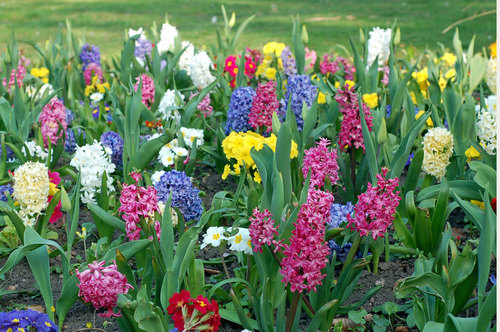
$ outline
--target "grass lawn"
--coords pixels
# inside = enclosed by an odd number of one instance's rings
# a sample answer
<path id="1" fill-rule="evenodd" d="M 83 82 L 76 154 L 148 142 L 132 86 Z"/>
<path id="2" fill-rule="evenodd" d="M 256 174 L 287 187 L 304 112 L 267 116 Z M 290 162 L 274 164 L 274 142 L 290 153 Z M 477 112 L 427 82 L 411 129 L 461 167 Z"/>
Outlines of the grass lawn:
<path id="1" fill-rule="evenodd" d="M 313 0 L 299 1 L 235 0 L 229 1 L 175 0 L 0 0 L 0 21 L 4 28 L 0 30 L 1 44 L 4 48 L 13 29 L 17 39 L 41 43 L 54 36 L 59 27 L 64 27 L 66 18 L 70 19 L 76 36 L 100 47 L 102 52 L 109 56 L 118 54 L 122 46 L 125 30 L 142 26 L 147 30 L 155 21 L 159 30 L 167 12 L 170 23 L 177 26 L 182 37 L 193 42 L 199 47 L 217 42 L 215 30 L 223 27 L 220 5 L 224 4 L 229 15 L 233 10 L 237 14 L 237 25 L 253 13 L 257 15 L 247 28 L 240 41 L 244 45 L 259 47 L 272 40 L 291 43 L 292 15 L 299 14 L 309 33 L 309 47 L 321 53 L 336 49 L 335 45 L 339 43 L 348 46 L 348 35 L 358 38 L 359 28 L 390 27 L 396 18 L 402 34 L 401 42 L 405 46 L 415 46 L 419 51 L 427 47 L 435 50 L 440 42 L 450 48 L 454 29 L 443 35 L 442 30 L 457 21 L 479 13 L 496 9 L 495 0 L 404 0 Z M 459 25 L 461 38 L 464 44 L 468 44 L 472 36 L 476 35 L 476 51 L 496 40 L 496 14 L 490 14 Z M 214 16 L 218 17 L 216 23 L 211 22 Z M 28 54 L 34 53 L 27 45 Z"/>

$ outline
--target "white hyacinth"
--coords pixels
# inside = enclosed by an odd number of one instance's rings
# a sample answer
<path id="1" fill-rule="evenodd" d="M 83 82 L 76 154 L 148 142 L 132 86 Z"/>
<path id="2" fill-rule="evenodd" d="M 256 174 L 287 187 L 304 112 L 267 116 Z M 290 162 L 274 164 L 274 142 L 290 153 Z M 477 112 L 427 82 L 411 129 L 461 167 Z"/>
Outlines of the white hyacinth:
<path id="1" fill-rule="evenodd" d="M 208 86 L 216 78 L 210 73 L 210 69 L 212 65 L 211 60 L 207 53 L 204 50 L 194 55 L 189 65 L 190 76 L 192 80 L 194 86 L 199 89 L 202 89 Z"/>
<path id="2" fill-rule="evenodd" d="M 383 29 L 376 27 L 369 32 L 368 49 L 367 66 L 371 66 L 375 60 L 378 55 L 378 65 L 383 66 L 388 60 L 390 53 L 391 33 L 391 29 Z"/>
<path id="3" fill-rule="evenodd" d="M 480 143 L 488 154 L 493 155 L 496 153 L 497 138 L 496 123 L 496 114 L 497 110 L 496 103 L 496 96 L 490 96 L 485 99 L 486 109 L 481 109 L 478 113 L 478 120 L 476 126 L 477 134 L 480 140 Z"/>
<path id="4" fill-rule="evenodd" d="M 497 57 L 493 57 L 489 59 L 487 68 L 486 79 L 487 84 L 490 90 L 496 95 L 497 83 Z"/>
<path id="5" fill-rule="evenodd" d="M 191 74 L 189 69 L 189 65 L 191 61 L 194 56 L 194 46 L 188 41 L 182 41 L 181 45 L 182 49 L 186 48 L 179 59 L 178 63 L 181 70 L 185 70 L 189 76 Z"/>
<path id="6" fill-rule="evenodd" d="M 160 40 L 157 46 L 158 52 L 161 54 L 165 53 L 169 51 L 173 51 L 175 44 L 175 40 L 178 36 L 178 32 L 176 27 L 171 25 L 167 22 L 162 25 L 160 36 Z"/>
<path id="7" fill-rule="evenodd" d="M 204 144 L 204 134 L 202 129 L 198 129 L 182 127 L 181 126 L 180 130 L 185 143 L 189 148 L 192 148 L 195 138 L 196 140 L 196 146 L 200 146 Z"/>
<path id="8" fill-rule="evenodd" d="M 35 141 L 26 141 L 24 143 L 28 149 L 29 155 L 33 158 L 37 158 L 43 161 L 47 161 L 48 155 L 47 149 L 41 147 L 41 146 L 37 145 Z M 22 153 L 27 157 L 27 153 L 25 147 L 23 146 L 21 150 Z"/>
<path id="9" fill-rule="evenodd" d="M 108 191 L 114 191 L 113 182 L 113 178 L 111 175 L 115 170 L 115 166 L 111 161 L 111 151 L 106 149 L 100 142 L 96 141 L 91 145 L 88 144 L 77 148 L 74 156 L 70 163 L 70 165 L 80 171 L 82 190 L 83 193 L 81 197 L 82 203 L 86 204 L 91 203 L 95 203 L 95 192 L 99 193 L 103 174 L 106 172 L 107 178 L 107 185 Z"/>
<path id="10" fill-rule="evenodd" d="M 164 94 L 162 98 L 158 107 L 158 110 L 162 115 L 165 120 L 173 119 L 176 123 L 180 123 L 181 116 L 177 109 L 167 109 L 173 107 L 181 106 L 184 101 L 184 95 L 180 94 L 176 90 L 168 89 Z"/>

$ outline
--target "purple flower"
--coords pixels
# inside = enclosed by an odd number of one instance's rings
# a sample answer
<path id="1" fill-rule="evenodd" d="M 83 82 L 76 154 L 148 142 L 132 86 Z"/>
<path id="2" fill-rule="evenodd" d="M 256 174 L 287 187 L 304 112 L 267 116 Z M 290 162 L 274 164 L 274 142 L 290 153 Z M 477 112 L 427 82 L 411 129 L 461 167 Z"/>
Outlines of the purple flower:
<path id="1" fill-rule="evenodd" d="M 308 75 L 297 75 L 289 77 L 288 82 L 286 89 L 287 91 L 284 99 L 281 103 L 282 108 L 281 112 L 284 116 L 288 107 L 288 103 L 291 95 L 291 109 L 294 113 L 296 118 L 298 130 L 301 131 L 303 126 L 302 111 L 304 101 L 308 107 L 312 107 L 311 106 L 317 94 L 317 87 L 311 83 L 310 79 Z"/>
<path id="2" fill-rule="evenodd" d="M 330 250 L 331 259 L 333 259 L 333 255 L 335 252 L 336 256 L 336 260 L 337 259 L 344 263 L 346 260 L 350 250 L 352 246 L 352 243 L 347 242 L 344 246 L 341 247 L 341 246 L 337 244 L 334 240 L 330 240 L 328 243 Z M 359 250 L 355 255 L 355 257 L 360 258 L 363 256 Z"/>
<path id="3" fill-rule="evenodd" d="M 75 134 L 73 130 L 73 129 L 68 128 L 66 132 L 66 139 L 64 149 L 65 152 L 71 153 L 75 152 L 77 145 Z M 78 136 L 83 135 L 84 140 L 86 136 L 84 131 L 80 128 L 77 129 L 78 133 Z"/>
<path id="4" fill-rule="evenodd" d="M 391 105 L 386 105 L 386 116 L 387 118 L 390 117 L 391 113 L 392 107 Z"/>
<path id="5" fill-rule="evenodd" d="M 90 106 L 92 111 L 92 115 L 94 119 L 98 119 L 99 117 L 99 105 L 95 105 L 91 104 Z M 107 115 L 106 120 L 109 122 L 113 121 L 112 120 L 112 116 L 111 114 L 109 105 L 106 103 L 105 104 L 105 112 Z"/>
<path id="6" fill-rule="evenodd" d="M 0 312 L 0 331 L 27 331 L 29 327 L 34 328 L 40 332 L 46 332 L 59 331 L 57 325 L 49 319 L 48 315 L 29 309 L 24 311 L 13 310 L 9 312 Z M 29 329 L 30 331 L 33 329 Z"/>
<path id="7" fill-rule="evenodd" d="M 106 147 L 110 148 L 112 151 L 111 160 L 117 167 L 121 168 L 123 165 L 123 161 L 122 157 L 124 144 L 124 141 L 118 133 L 112 131 L 108 131 L 101 135 L 100 142 Z"/>
<path id="8" fill-rule="evenodd" d="M 490 282 L 494 285 L 496 285 L 496 278 L 495 274 L 491 274 L 490 279 L 489 277 Z"/>
<path id="9" fill-rule="evenodd" d="M 135 45 L 134 56 L 140 59 L 145 63 L 146 61 L 146 54 L 151 60 L 151 55 L 153 47 L 152 42 L 146 39 L 142 38 L 141 38 L 136 41 Z"/>
<path id="10" fill-rule="evenodd" d="M 225 134 L 228 135 L 231 131 L 240 132 L 246 132 L 252 128 L 249 122 L 249 116 L 252 106 L 253 99 L 256 94 L 252 87 L 239 87 L 233 91 L 230 101 L 229 105 L 229 109 L 227 113 L 227 118 L 225 128 Z"/>
<path id="11" fill-rule="evenodd" d="M 410 154 L 407 161 L 405 165 L 405 167 L 410 165 L 411 162 L 414 156 L 414 153 L 410 153 Z"/>
<path id="12" fill-rule="evenodd" d="M 72 121 L 73 121 L 75 116 L 74 115 L 74 114 L 70 109 L 66 108 L 66 121 L 68 126 L 71 125 Z"/>
<path id="13" fill-rule="evenodd" d="M 6 202 L 8 201 L 7 195 L 12 196 L 13 192 L 13 187 L 9 184 L 5 184 L 7 185 L 1 185 L 0 188 L 0 200 Z"/>
<path id="14" fill-rule="evenodd" d="M 173 169 L 172 171 L 166 172 L 162 175 L 159 181 L 154 184 L 157 191 L 158 201 L 166 203 L 171 193 L 172 195 L 171 206 L 179 209 L 186 221 L 195 220 L 199 220 L 203 211 L 202 202 L 199 196 L 199 189 L 195 188 L 189 178 L 184 171 L 181 172 Z"/>
<path id="15" fill-rule="evenodd" d="M 7 156 L 6 160 L 8 161 L 12 161 L 11 160 L 15 159 L 15 157 L 14 153 L 10 147 L 6 145 Z M 2 148 L 0 144 L 0 157 L 2 154 Z"/>
<path id="16" fill-rule="evenodd" d="M 83 66 L 83 70 L 85 70 L 87 66 L 91 63 L 94 63 L 99 65 L 100 67 L 101 63 L 100 60 L 101 56 L 100 52 L 99 47 L 87 43 L 82 46 L 80 57 Z"/>
<path id="17" fill-rule="evenodd" d="M 283 49 L 283 50 L 281 54 L 281 58 L 284 69 L 285 74 L 288 76 L 292 76 L 297 74 L 296 63 L 296 61 L 291 52 L 289 46 L 288 46 Z"/>
<path id="18" fill-rule="evenodd" d="M 346 205 L 340 204 L 332 204 L 331 211 L 330 209 L 331 217 L 331 218 L 327 225 L 330 228 L 339 228 L 342 223 L 347 222 L 347 215 L 349 214 L 353 214 L 354 210 L 354 206 L 350 203 L 352 202 L 347 202 L 347 204 Z"/>

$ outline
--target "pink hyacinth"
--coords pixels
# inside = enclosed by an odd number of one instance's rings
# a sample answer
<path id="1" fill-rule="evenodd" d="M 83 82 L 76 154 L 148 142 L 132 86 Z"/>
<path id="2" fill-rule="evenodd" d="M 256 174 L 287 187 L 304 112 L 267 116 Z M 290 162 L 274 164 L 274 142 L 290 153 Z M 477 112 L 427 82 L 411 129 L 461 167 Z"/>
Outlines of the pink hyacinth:
<path id="1" fill-rule="evenodd" d="M 341 124 L 341 128 L 339 134 L 339 145 L 343 150 L 347 146 L 354 146 L 356 148 L 363 148 L 363 152 L 365 149 L 364 142 L 359 111 L 359 105 L 358 96 L 355 91 L 353 85 L 350 89 L 347 83 L 341 88 L 340 87 L 335 98 L 340 105 L 340 110 L 343 115 L 343 119 Z M 364 114 L 366 123 L 369 131 L 372 131 L 372 117 L 369 109 L 366 104 L 362 101 L 362 107 Z"/>
<path id="2" fill-rule="evenodd" d="M 322 279 L 326 276 L 320 272 L 326 265 L 329 249 L 327 242 L 325 240 L 325 224 L 330 220 L 330 210 L 334 200 L 333 196 L 330 192 L 313 189 L 310 189 L 306 203 L 300 207 L 296 222 L 294 224 L 295 228 L 290 239 L 290 245 L 285 245 L 284 256 L 281 262 L 281 273 L 286 284 L 290 283 L 292 292 L 312 291 L 316 291 L 316 287 L 321 284 Z"/>
<path id="3" fill-rule="evenodd" d="M 342 57 L 337 57 L 332 62 L 332 56 L 328 54 L 324 54 L 323 59 L 320 63 L 319 67 L 322 74 L 324 75 L 328 73 L 335 74 L 339 69 L 343 68 L 344 74 L 344 78 L 347 80 L 353 80 L 354 76 L 355 68 L 353 65 L 348 62 L 348 60 Z"/>
<path id="4" fill-rule="evenodd" d="M 66 112 L 66 108 L 61 100 L 55 97 L 53 97 L 43 108 L 39 118 L 40 126 L 41 131 L 45 147 L 47 147 L 49 138 L 52 145 L 56 145 L 58 141 L 63 135 L 63 133 L 67 131 Z"/>
<path id="5" fill-rule="evenodd" d="M 381 83 L 385 85 L 388 85 L 389 81 L 389 76 L 390 70 L 388 66 L 385 66 L 383 69 L 383 78 L 381 79 Z M 379 70 L 380 72 L 380 67 Z"/>
<path id="6" fill-rule="evenodd" d="M 276 93 L 276 82 L 271 80 L 264 84 L 259 83 L 256 90 L 256 94 L 253 99 L 251 110 L 249 117 L 249 124 L 255 129 L 267 127 L 265 132 L 270 132 L 272 129 L 272 119 L 273 113 L 277 111 L 280 105 L 277 98 Z"/>
<path id="7" fill-rule="evenodd" d="M 327 138 L 321 138 L 316 147 L 313 147 L 304 151 L 304 155 L 302 167 L 303 175 L 305 179 L 308 175 L 309 170 L 311 170 L 310 185 L 320 188 L 324 187 L 325 178 L 328 176 L 332 185 L 337 183 L 338 179 L 339 179 L 338 174 L 337 153 L 335 149 L 327 149 L 330 142 Z"/>
<path id="8" fill-rule="evenodd" d="M 213 107 L 210 104 L 211 100 L 210 99 L 210 93 L 209 93 L 205 95 L 205 96 L 199 103 L 197 107 L 197 111 L 198 109 L 203 115 L 206 118 L 211 115 L 213 111 Z M 199 92 L 197 92 L 190 95 L 189 99 L 190 100 L 199 94 Z"/>
<path id="9" fill-rule="evenodd" d="M 305 51 L 305 59 L 307 63 L 309 63 L 308 67 L 311 68 L 313 68 L 315 63 L 317 59 L 317 55 L 316 51 L 312 50 L 309 50 L 306 46 Z M 305 69 L 306 71 L 307 69 L 307 65 Z"/>
<path id="10" fill-rule="evenodd" d="M 92 77 L 97 76 L 100 82 L 103 82 L 103 73 L 102 69 L 100 65 L 95 63 L 90 63 L 85 69 L 84 74 L 84 78 L 86 85 L 91 85 L 92 83 Z"/>
<path id="11" fill-rule="evenodd" d="M 25 76 L 26 72 L 26 68 L 21 64 L 19 65 L 18 65 L 16 69 L 12 69 L 8 84 L 7 83 L 6 78 L 3 79 L 3 83 L 4 87 L 8 89 L 8 90 L 10 94 L 10 89 L 15 83 L 17 78 L 17 84 L 19 88 L 21 88 L 23 84 L 23 80 Z"/>
<path id="12" fill-rule="evenodd" d="M 121 192 L 120 201 L 121 205 L 118 211 L 122 213 L 122 217 L 126 223 L 126 232 L 128 239 L 132 241 L 140 239 L 140 234 L 142 229 L 140 224 L 142 219 L 147 219 L 147 221 L 152 221 L 155 212 L 160 212 L 158 205 L 157 193 L 155 188 L 153 186 L 149 186 L 146 188 L 138 186 L 138 182 L 141 178 L 139 174 L 134 172 L 130 174 L 137 184 L 126 185 L 128 184 L 123 184 L 123 188 Z M 160 239 L 161 231 L 160 221 L 154 220 L 154 226 L 158 240 Z"/>
<path id="13" fill-rule="evenodd" d="M 251 240 L 252 246 L 254 252 L 262 252 L 262 245 L 269 245 L 267 246 L 275 245 L 275 252 L 280 250 L 282 246 L 281 240 L 276 242 L 275 237 L 279 235 L 276 228 L 274 225 L 274 221 L 275 220 L 271 219 L 272 215 L 269 210 L 266 209 L 261 213 L 257 207 L 254 208 L 253 215 L 248 219 L 251 223 L 249 227 L 249 232 Z"/>
<path id="14" fill-rule="evenodd" d="M 102 317 L 121 317 L 120 313 L 114 313 L 112 308 L 116 307 L 118 294 L 124 294 L 128 292 L 128 289 L 133 288 L 127 281 L 126 277 L 117 270 L 116 262 L 104 267 L 105 261 L 97 262 L 95 261 L 89 264 L 87 269 L 82 272 L 76 271 L 76 275 L 80 282 L 77 286 L 79 287 L 79 296 L 83 297 L 84 302 L 91 302 L 95 309 L 107 308 L 107 311 L 103 313 L 98 313 Z"/>
<path id="15" fill-rule="evenodd" d="M 392 222 L 394 218 L 394 214 L 401 198 L 398 196 L 400 192 L 395 190 L 399 184 L 399 180 L 397 177 L 393 179 L 386 179 L 388 168 L 382 168 L 382 174 L 377 174 L 377 186 L 373 187 L 369 182 L 366 192 L 358 196 L 358 202 L 354 207 L 355 214 L 354 218 L 347 214 L 347 218 L 350 228 L 359 232 L 361 237 L 369 235 L 370 231 L 374 241 L 379 237 L 383 237 L 388 227 Z"/>
<path id="16" fill-rule="evenodd" d="M 151 77 L 144 73 L 145 74 L 142 74 L 136 78 L 136 82 L 134 86 L 134 91 L 138 92 L 137 91 L 140 82 L 142 79 L 142 103 L 149 109 L 151 109 L 151 105 L 154 103 L 155 91 L 155 85 L 153 80 Z"/>

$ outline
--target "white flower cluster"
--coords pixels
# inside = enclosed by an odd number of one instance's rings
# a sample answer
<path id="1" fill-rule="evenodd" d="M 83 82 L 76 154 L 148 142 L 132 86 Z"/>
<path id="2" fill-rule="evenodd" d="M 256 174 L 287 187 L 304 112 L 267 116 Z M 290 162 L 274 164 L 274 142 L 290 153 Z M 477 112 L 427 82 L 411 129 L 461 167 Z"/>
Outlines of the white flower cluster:
<path id="1" fill-rule="evenodd" d="M 178 223 L 178 216 L 174 208 L 170 207 L 170 212 L 172 223 L 173 226 L 175 227 Z M 165 204 L 161 202 L 158 202 L 158 206 L 160 211 L 162 217 L 165 209 Z M 154 180 L 153 183 L 153 184 L 157 182 L 159 179 L 155 182 Z M 163 176 L 164 171 L 161 171 Z M 160 172 L 155 172 L 155 174 L 158 173 Z"/>
<path id="2" fill-rule="evenodd" d="M 480 144 L 484 147 L 485 151 L 491 155 L 494 155 L 496 152 L 497 141 L 496 120 L 497 107 L 496 106 L 496 96 L 490 96 L 485 99 L 486 107 L 488 109 L 483 109 L 479 111 L 478 116 L 478 120 L 476 126 L 477 134 L 480 140 Z"/>
<path id="3" fill-rule="evenodd" d="M 493 57 L 489 59 L 487 68 L 486 79 L 487 84 L 490 90 L 496 95 L 497 83 L 496 79 L 497 79 L 497 57 Z"/>
<path id="4" fill-rule="evenodd" d="M 371 66 L 375 60 L 378 55 L 378 62 L 379 66 L 383 66 L 388 60 L 390 53 L 391 33 L 391 29 L 383 29 L 376 27 L 369 32 L 368 49 L 367 66 Z"/>
<path id="5" fill-rule="evenodd" d="M 176 159 L 180 157 L 185 157 L 188 155 L 188 151 L 184 148 L 178 146 L 178 143 L 176 139 L 174 139 L 160 149 L 159 154 L 158 160 L 166 167 L 168 167 L 174 164 Z"/>
<path id="6" fill-rule="evenodd" d="M 160 36 L 160 40 L 158 43 L 157 48 L 159 53 L 161 54 L 165 53 L 169 51 L 173 51 L 175 44 L 175 40 L 178 36 L 178 32 L 176 27 L 171 25 L 167 22 L 162 25 Z"/>
<path id="7" fill-rule="evenodd" d="M 210 245 L 213 247 L 219 247 L 222 241 L 226 240 L 230 245 L 230 249 L 234 251 L 241 252 L 252 255 L 253 253 L 251 245 L 251 240 L 248 228 L 237 228 L 238 232 L 232 236 L 227 236 L 223 233 L 232 233 L 233 229 L 228 227 L 227 231 L 224 227 L 208 227 L 206 234 L 203 235 L 203 242 L 200 248 L 202 249 L 208 245 Z"/>
<path id="8" fill-rule="evenodd" d="M 211 60 L 206 51 L 200 51 L 192 57 L 192 59 L 189 64 L 189 72 L 194 86 L 199 89 L 202 89 L 208 86 L 216 78 L 210 73 L 210 69 L 212 65 Z"/>
<path id="9" fill-rule="evenodd" d="M 29 161 L 17 168 L 14 173 L 14 178 L 13 195 L 20 207 L 18 214 L 20 218 L 24 221 L 25 225 L 33 226 L 37 216 L 49 205 L 47 200 L 50 187 L 50 182 L 48 174 L 48 168 L 42 163 Z"/>
<path id="10" fill-rule="evenodd" d="M 28 97 L 33 99 L 36 101 L 40 100 L 42 97 L 47 96 L 54 92 L 53 86 L 48 83 L 44 83 L 38 90 L 38 87 L 31 85 L 26 87 L 26 93 Z"/>
<path id="11" fill-rule="evenodd" d="M 38 158 L 43 161 L 47 161 L 48 155 L 47 149 L 41 147 L 41 146 L 37 145 L 35 141 L 26 141 L 25 144 L 28 149 L 29 155 L 33 158 Z M 27 153 L 25 147 L 23 146 L 21 150 L 22 153 L 27 157 Z"/>
<path id="12" fill-rule="evenodd" d="M 178 125 L 181 119 L 180 112 L 176 109 L 167 109 L 170 108 L 180 106 L 184 101 L 185 96 L 173 89 L 168 89 L 164 94 L 162 98 L 158 107 L 158 110 L 161 114 L 165 120 L 173 119 Z"/>
<path id="13" fill-rule="evenodd" d="M 180 130 L 186 146 L 190 148 L 192 148 L 195 138 L 196 140 L 196 146 L 200 146 L 204 144 L 204 134 L 202 129 L 198 129 L 182 127 L 181 126 Z"/>
<path id="14" fill-rule="evenodd" d="M 454 145 L 453 136 L 447 129 L 438 127 L 429 129 L 423 140 L 424 152 L 424 156 L 422 168 L 425 172 L 436 177 L 440 181 L 446 173 L 446 168 L 450 163 L 449 159 L 453 152 Z"/>
<path id="15" fill-rule="evenodd" d="M 130 38 L 136 35 L 140 35 L 138 39 L 146 39 L 145 34 L 145 33 L 142 27 L 141 26 L 138 30 L 130 29 L 128 30 L 128 34 L 129 38 Z M 136 43 L 137 45 L 137 40 Z"/>
<path id="16" fill-rule="evenodd" d="M 75 154 L 70 163 L 70 165 L 80 170 L 82 190 L 83 193 L 81 199 L 83 204 L 95 203 L 95 192 L 99 193 L 103 174 L 106 172 L 107 178 L 107 185 L 108 191 L 114 191 L 113 183 L 113 179 L 111 175 L 115 170 L 115 166 L 111 161 L 111 150 L 104 147 L 100 142 L 94 141 L 94 144 L 77 147 Z"/>
<path id="17" fill-rule="evenodd" d="M 183 50 L 185 47 L 186 49 L 182 54 L 178 61 L 179 67 L 181 70 L 185 70 L 189 76 L 190 74 L 189 65 L 192 60 L 194 56 L 194 46 L 188 41 L 182 41 L 181 45 Z"/>

